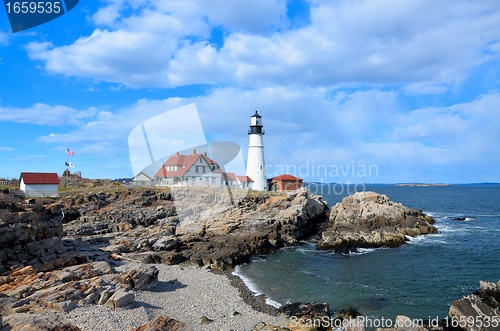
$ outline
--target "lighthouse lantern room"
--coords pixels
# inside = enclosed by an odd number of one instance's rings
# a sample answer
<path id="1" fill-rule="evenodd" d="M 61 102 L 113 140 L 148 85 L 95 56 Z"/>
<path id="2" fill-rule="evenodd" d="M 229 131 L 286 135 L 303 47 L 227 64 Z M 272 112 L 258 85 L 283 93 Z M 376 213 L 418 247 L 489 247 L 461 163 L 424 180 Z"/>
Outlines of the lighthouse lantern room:
<path id="1" fill-rule="evenodd" d="M 265 170 L 265 163 L 264 152 L 263 137 L 265 133 L 263 129 L 262 118 L 257 111 L 251 118 L 251 123 L 249 131 L 249 141 L 247 165 L 247 176 L 251 178 L 253 181 L 252 189 L 258 191 L 266 191 L 268 188 Z"/>

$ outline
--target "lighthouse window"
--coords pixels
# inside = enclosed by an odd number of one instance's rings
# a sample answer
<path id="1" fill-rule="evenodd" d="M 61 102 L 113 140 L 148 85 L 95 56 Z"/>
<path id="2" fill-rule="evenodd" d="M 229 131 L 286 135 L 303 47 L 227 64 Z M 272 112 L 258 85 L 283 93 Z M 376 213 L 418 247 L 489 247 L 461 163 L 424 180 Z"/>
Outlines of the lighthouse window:
<path id="1" fill-rule="evenodd" d="M 261 165 L 260 167 L 261 171 L 263 168 Z"/>

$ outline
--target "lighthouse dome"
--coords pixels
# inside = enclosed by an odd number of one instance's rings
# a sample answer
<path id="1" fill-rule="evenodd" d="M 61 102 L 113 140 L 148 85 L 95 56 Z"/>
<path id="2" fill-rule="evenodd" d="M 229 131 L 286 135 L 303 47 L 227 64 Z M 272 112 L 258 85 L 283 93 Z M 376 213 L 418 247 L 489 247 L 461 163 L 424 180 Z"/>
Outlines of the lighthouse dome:
<path id="1" fill-rule="evenodd" d="M 262 116 L 258 114 L 257 110 L 253 116 L 252 114 L 249 134 L 255 133 L 262 134 L 264 133 L 262 129 L 263 125 L 262 120 Z"/>

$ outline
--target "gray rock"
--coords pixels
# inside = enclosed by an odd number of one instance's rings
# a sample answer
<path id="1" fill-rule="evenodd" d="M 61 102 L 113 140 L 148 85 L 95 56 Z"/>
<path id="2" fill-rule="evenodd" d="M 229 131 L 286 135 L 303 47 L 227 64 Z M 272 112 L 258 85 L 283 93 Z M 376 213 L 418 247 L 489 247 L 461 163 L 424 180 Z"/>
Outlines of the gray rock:
<path id="1" fill-rule="evenodd" d="M 178 241 L 176 237 L 171 235 L 172 236 L 166 236 L 162 237 L 155 242 L 152 246 L 153 250 L 157 251 L 164 250 L 170 250 L 177 247 Z"/>
<path id="2" fill-rule="evenodd" d="M 159 270 L 155 267 L 146 265 L 146 266 L 135 269 L 128 271 L 122 273 L 116 277 L 116 281 L 121 284 L 122 284 L 125 289 L 130 290 L 128 289 L 144 290 L 149 288 L 155 284 L 158 280 L 158 276 Z"/>
<path id="3" fill-rule="evenodd" d="M 436 233 L 437 229 L 433 226 L 434 220 L 420 211 L 408 208 L 399 203 L 392 202 L 387 196 L 373 192 L 358 192 L 344 198 L 341 203 L 337 203 L 330 211 L 330 220 L 328 228 L 324 231 L 318 245 L 318 249 L 332 249 L 342 252 L 354 251 L 358 248 L 381 247 L 396 247 L 406 242 L 406 236 L 414 236 L 424 234 Z"/>
<path id="4" fill-rule="evenodd" d="M 121 290 L 118 290 L 108 299 L 104 305 L 110 308 L 131 308 L 134 304 L 135 300 L 135 296 L 134 293 L 130 292 L 126 292 Z"/>
<path id="5" fill-rule="evenodd" d="M 449 324 L 454 325 L 459 325 L 462 329 L 470 331 L 477 331 L 479 326 L 479 320 L 486 321 L 485 316 L 491 321 L 496 318 L 497 321 L 500 321 L 500 311 L 486 304 L 479 295 L 471 294 L 463 297 L 462 299 L 453 301 L 449 311 Z M 486 328 L 483 330 L 500 330 L 500 325 L 497 325 L 497 328 Z"/>
<path id="6" fill-rule="evenodd" d="M 169 318 L 159 316 L 151 321 L 139 327 L 132 330 L 133 331 L 192 331 L 192 327 L 189 326 L 182 322 Z"/>
<path id="7" fill-rule="evenodd" d="M 113 291 L 109 290 L 104 290 L 101 294 L 99 299 L 98 302 L 99 305 L 104 305 L 114 293 Z"/>
<path id="8" fill-rule="evenodd" d="M 49 305 L 48 306 L 56 311 L 62 312 L 66 313 L 76 308 L 77 306 L 76 302 L 70 300 L 66 300 L 66 301 L 52 303 Z"/>
<path id="9" fill-rule="evenodd" d="M 52 331 L 80 331 L 80 329 L 60 315 L 53 313 L 36 314 L 16 313 L 7 316 L 3 318 L 3 322 L 4 328 L 9 327 L 8 330 L 14 331 L 29 330 Z"/>

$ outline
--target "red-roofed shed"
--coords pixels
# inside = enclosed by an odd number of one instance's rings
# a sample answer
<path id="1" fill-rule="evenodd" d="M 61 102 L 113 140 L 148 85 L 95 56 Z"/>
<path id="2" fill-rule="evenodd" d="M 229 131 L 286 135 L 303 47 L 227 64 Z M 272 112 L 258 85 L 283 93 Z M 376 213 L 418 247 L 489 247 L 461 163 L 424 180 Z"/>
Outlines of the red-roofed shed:
<path id="1" fill-rule="evenodd" d="M 24 172 L 22 172 L 20 176 L 20 190 L 24 191 L 25 195 L 31 197 L 57 197 L 58 195 L 59 178 L 57 173 Z"/>
<path id="2" fill-rule="evenodd" d="M 274 189 L 274 187 L 275 187 L 277 191 L 291 191 L 296 190 L 302 188 L 303 180 L 303 179 L 287 174 L 282 174 L 271 179 L 271 183 Z"/>

